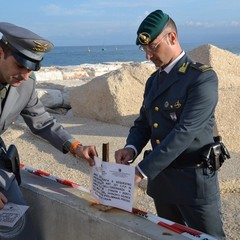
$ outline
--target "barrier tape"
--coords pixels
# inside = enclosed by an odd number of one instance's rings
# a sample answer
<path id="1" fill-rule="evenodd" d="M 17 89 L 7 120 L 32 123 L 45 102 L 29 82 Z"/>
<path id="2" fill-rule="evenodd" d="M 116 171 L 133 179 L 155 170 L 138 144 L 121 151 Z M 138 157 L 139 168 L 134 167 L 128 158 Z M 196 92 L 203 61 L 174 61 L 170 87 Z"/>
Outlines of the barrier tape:
<path id="1" fill-rule="evenodd" d="M 147 219 L 148 220 L 156 224 L 166 228 L 175 232 L 190 239 L 192 239 L 197 240 L 195 239 L 204 240 L 217 240 L 216 238 L 209 235 L 201 232 L 197 230 L 191 228 L 184 225 L 179 224 L 174 222 L 160 217 L 143 211 L 138 209 L 133 208 L 132 212 L 135 214 Z"/>
<path id="2" fill-rule="evenodd" d="M 87 189 L 83 187 L 78 184 L 71 181 L 65 179 L 59 178 L 41 170 L 30 167 L 23 164 L 20 164 L 20 168 L 32 174 L 54 181 L 67 186 L 80 190 L 84 192 L 90 193 L 91 192 Z"/>
<path id="3" fill-rule="evenodd" d="M 154 215 L 135 208 L 132 208 L 132 213 L 139 216 L 144 218 L 156 224 L 174 232 L 186 237 L 190 239 L 197 240 L 195 239 L 202 240 L 217 240 L 217 239 L 211 236 L 194 229 L 188 227 L 160 217 Z M 30 173 L 56 182 L 82 191 L 88 193 L 90 193 L 90 191 L 76 183 L 73 182 L 65 179 L 59 178 L 41 170 L 30 167 L 23 164 L 20 164 L 20 168 Z"/>

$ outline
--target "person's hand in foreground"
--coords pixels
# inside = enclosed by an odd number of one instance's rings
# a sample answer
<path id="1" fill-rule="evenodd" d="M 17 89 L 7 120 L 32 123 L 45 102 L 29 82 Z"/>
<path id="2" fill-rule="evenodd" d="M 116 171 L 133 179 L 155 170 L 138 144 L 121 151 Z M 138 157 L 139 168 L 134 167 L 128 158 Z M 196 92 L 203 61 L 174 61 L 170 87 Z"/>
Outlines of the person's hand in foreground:
<path id="1" fill-rule="evenodd" d="M 98 154 L 95 146 L 89 146 L 77 145 L 76 149 L 75 147 L 74 150 L 74 155 L 79 158 L 83 158 L 87 160 L 90 166 L 94 166 L 95 164 L 94 157 L 96 156 L 97 158 Z"/>
<path id="2" fill-rule="evenodd" d="M 8 200 L 7 199 L 1 191 L 0 194 L 0 209 L 2 209 L 7 202 Z"/>

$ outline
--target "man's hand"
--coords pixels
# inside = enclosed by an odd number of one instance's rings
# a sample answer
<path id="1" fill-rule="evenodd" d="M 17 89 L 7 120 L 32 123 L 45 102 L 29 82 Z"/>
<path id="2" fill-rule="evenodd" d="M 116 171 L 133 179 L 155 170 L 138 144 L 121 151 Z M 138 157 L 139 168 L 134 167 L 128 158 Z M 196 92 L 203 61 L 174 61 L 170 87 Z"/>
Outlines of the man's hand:
<path id="1" fill-rule="evenodd" d="M 142 174 L 139 172 L 137 168 L 135 168 L 135 184 L 138 184 L 140 181 L 141 183 L 141 181 L 143 178 Z"/>
<path id="2" fill-rule="evenodd" d="M 96 147 L 94 146 L 86 146 L 78 145 L 74 150 L 74 152 L 75 156 L 79 158 L 83 158 L 87 160 L 90 166 L 94 166 L 95 164 L 94 157 L 96 156 L 97 158 L 98 154 L 96 150 Z"/>
<path id="3" fill-rule="evenodd" d="M 115 152 L 115 157 L 116 163 L 118 163 L 128 165 L 130 160 L 131 161 L 134 157 L 135 153 L 133 149 L 131 148 L 122 148 L 124 149 L 120 149 Z M 135 183 L 138 184 L 143 178 L 142 174 L 139 172 L 137 168 L 135 168 Z"/>
<path id="4" fill-rule="evenodd" d="M 2 209 L 7 202 L 8 200 L 7 199 L 1 191 L 0 194 L 0 209 Z"/>
<path id="5" fill-rule="evenodd" d="M 118 163 L 128 165 L 130 160 L 132 160 L 135 154 L 134 150 L 131 148 L 122 148 L 124 149 L 120 149 L 115 152 L 115 157 L 116 163 Z"/>

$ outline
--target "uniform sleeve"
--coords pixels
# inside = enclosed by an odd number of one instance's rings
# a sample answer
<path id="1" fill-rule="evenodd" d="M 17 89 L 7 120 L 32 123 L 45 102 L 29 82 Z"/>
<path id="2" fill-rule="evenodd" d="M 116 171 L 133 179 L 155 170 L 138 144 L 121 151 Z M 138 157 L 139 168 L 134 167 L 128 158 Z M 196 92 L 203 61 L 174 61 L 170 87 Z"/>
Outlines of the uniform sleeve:
<path id="1" fill-rule="evenodd" d="M 148 142 L 151 136 L 151 128 L 150 128 L 146 114 L 146 113 L 144 102 L 144 100 L 140 110 L 139 117 L 134 121 L 134 125 L 131 127 L 126 143 L 126 145 L 132 145 L 136 148 L 138 156 L 140 154 L 142 150 Z M 151 86 L 153 78 L 150 77 L 147 82 L 145 87 L 144 96 L 143 95 L 144 99 L 146 96 L 145 96 Z"/>
<path id="2" fill-rule="evenodd" d="M 72 135 L 67 132 L 62 125 L 57 122 L 56 119 L 47 112 L 46 111 L 42 103 L 39 99 L 35 90 L 35 86 L 31 89 L 32 91 L 31 97 L 28 102 L 28 103 L 21 112 L 21 115 L 27 125 L 33 133 L 41 137 L 49 142 L 56 148 L 64 153 L 68 153 L 68 150 L 64 145 L 68 140 L 73 139 Z"/>

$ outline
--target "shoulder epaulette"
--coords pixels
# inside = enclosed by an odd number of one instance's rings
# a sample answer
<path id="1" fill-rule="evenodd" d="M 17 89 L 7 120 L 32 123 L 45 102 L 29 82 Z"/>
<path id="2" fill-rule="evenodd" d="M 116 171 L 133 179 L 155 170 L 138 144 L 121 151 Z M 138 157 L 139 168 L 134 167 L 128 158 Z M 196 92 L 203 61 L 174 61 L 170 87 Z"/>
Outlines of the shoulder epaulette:
<path id="1" fill-rule="evenodd" d="M 211 66 L 200 63 L 194 62 L 196 63 L 191 63 L 191 65 L 190 66 L 195 69 L 200 71 L 203 72 L 210 70 L 212 70 L 212 67 Z"/>

